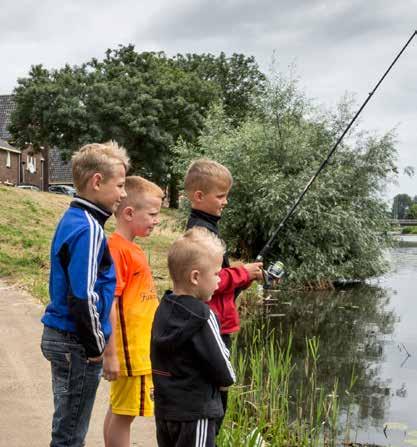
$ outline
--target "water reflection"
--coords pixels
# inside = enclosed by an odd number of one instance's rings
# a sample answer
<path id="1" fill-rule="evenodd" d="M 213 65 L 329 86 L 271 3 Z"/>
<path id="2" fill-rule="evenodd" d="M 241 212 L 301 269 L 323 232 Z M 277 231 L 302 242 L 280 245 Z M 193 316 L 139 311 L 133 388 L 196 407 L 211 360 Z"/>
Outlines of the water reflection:
<path id="1" fill-rule="evenodd" d="M 388 383 L 379 381 L 379 364 L 384 354 L 384 340 L 381 334 L 392 334 L 396 320 L 394 312 L 385 309 L 389 302 L 389 295 L 385 289 L 371 286 L 362 286 L 351 290 L 340 291 L 286 295 L 283 302 L 268 305 L 263 313 L 263 317 L 269 316 L 270 323 L 280 335 L 281 340 L 285 339 L 286 335 L 292 331 L 295 359 L 300 368 L 296 370 L 294 383 L 299 383 L 303 378 L 302 360 L 306 354 L 305 338 L 317 336 L 320 340 L 319 382 L 326 386 L 328 391 L 332 389 L 335 378 L 338 377 L 340 390 L 348 389 L 351 381 L 353 368 L 357 379 L 355 386 L 356 401 L 361 419 L 371 419 L 373 424 L 380 425 L 384 422 L 386 403 L 390 396 Z M 283 315 L 275 318 L 276 313 Z"/>
<path id="2" fill-rule="evenodd" d="M 244 327 L 242 337 L 249 334 L 254 327 L 266 322 L 279 336 L 280 343 L 284 343 L 289 333 L 293 334 L 294 359 L 297 366 L 293 376 L 294 396 L 296 387 L 304 380 L 303 363 L 306 353 L 305 339 L 315 336 L 320 338 L 319 381 L 329 392 L 338 377 L 341 402 L 341 437 L 346 440 L 377 445 L 389 445 L 406 446 L 414 443 L 417 439 L 412 437 L 417 429 L 417 417 L 414 412 L 417 405 L 417 330 L 415 322 L 417 279 L 415 274 L 417 266 L 417 245 L 412 241 L 412 246 L 394 248 L 389 254 L 393 272 L 366 285 L 322 293 L 273 294 L 270 301 L 259 308 L 256 318 Z M 351 383 L 353 369 L 356 377 L 356 382 L 350 394 L 346 393 Z"/>

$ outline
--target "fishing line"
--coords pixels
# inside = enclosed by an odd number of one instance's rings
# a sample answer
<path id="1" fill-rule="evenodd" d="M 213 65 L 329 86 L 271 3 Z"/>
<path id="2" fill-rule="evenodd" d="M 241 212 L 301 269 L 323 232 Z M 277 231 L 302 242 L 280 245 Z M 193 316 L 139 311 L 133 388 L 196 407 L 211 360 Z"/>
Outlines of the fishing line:
<path id="1" fill-rule="evenodd" d="M 269 239 L 256 258 L 256 261 L 262 261 L 271 248 L 272 243 L 289 218 L 292 216 L 299 204 L 318 176 L 327 164 L 346 134 L 350 129 L 360 114 L 372 97 L 392 68 L 396 63 L 412 40 L 417 34 L 417 29 L 411 36 L 380 79 L 374 88 L 369 94 L 346 128 L 336 142 L 326 157 L 323 161 L 315 174 L 314 174 L 285 216 L 274 231 Z"/>

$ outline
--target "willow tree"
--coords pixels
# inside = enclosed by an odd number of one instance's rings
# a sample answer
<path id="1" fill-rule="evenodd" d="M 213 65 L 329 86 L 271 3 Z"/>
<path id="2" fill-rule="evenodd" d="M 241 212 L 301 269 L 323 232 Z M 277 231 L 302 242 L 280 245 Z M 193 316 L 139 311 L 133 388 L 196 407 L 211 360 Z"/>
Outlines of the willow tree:
<path id="1" fill-rule="evenodd" d="M 263 112 L 260 117 L 248 119 L 237 128 L 233 127 L 221 107 L 214 108 L 206 121 L 204 130 L 197 143 L 193 145 L 183 141 L 175 146 L 178 161 L 176 171 L 183 174 L 189 161 L 201 156 L 212 158 L 224 164 L 231 170 L 234 180 L 228 207 L 222 219 L 222 233 L 235 255 L 254 258 L 313 174 L 352 117 L 353 104 L 345 97 L 334 112 L 324 112 L 314 107 L 298 88 L 296 82 L 279 78 L 270 84 L 265 95 L 261 97 L 259 102 Z M 355 127 L 340 146 L 329 164 L 309 191 L 296 213 L 288 222 L 274 243 L 270 256 L 284 259 L 291 280 L 317 284 L 336 279 L 349 278 L 363 279 L 381 273 L 386 266 L 383 255 L 387 242 L 388 214 L 380 194 L 396 173 L 395 135 L 391 132 L 379 136 L 369 132 L 360 131 Z"/>

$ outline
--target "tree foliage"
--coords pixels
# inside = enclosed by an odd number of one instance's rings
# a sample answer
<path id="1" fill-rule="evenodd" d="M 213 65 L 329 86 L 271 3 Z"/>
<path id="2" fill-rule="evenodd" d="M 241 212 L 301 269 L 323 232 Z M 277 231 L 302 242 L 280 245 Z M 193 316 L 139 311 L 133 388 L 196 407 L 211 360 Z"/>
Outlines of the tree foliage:
<path id="1" fill-rule="evenodd" d="M 170 149 L 179 137 L 186 142 L 194 142 L 200 132 L 209 107 L 216 102 L 223 103 L 226 111 L 236 124 L 254 109 L 254 99 L 262 90 L 265 77 L 259 70 L 254 58 L 234 53 L 229 59 L 223 52 L 218 57 L 210 54 L 168 57 L 162 52 L 157 53 L 149 52 L 137 53 L 133 45 L 107 51 L 103 60 L 93 59 L 79 66 L 66 66 L 60 69 L 48 71 L 40 65 L 32 67 L 28 77 L 19 80 L 15 93 L 16 109 L 12 116 L 11 132 L 17 145 L 23 146 L 30 141 L 36 150 L 43 146 L 55 146 L 69 154 L 82 145 L 88 142 L 114 139 L 127 148 L 132 161 L 134 171 L 163 184 L 171 182 L 173 203 L 176 199 L 176 179 L 171 170 L 173 155 Z"/>
<path id="2" fill-rule="evenodd" d="M 408 219 L 417 219 L 417 203 L 412 203 L 407 212 L 406 217 Z"/>
<path id="3" fill-rule="evenodd" d="M 223 235 L 236 255 L 254 258 L 309 180 L 351 118 L 353 104 L 345 98 L 333 113 L 324 113 L 314 108 L 299 90 L 295 81 L 279 78 L 270 84 L 261 104 L 263 113 L 257 118 L 250 118 L 238 127 L 234 127 L 221 107 L 215 107 L 206 122 L 205 129 L 195 145 L 182 141 L 175 147 L 179 161 L 176 166 L 178 174 L 183 173 L 190 160 L 200 156 L 212 158 L 226 165 L 232 172 L 234 182 L 228 207 L 222 220 Z M 380 273 L 385 267 L 382 255 L 386 240 L 383 233 L 388 227 L 385 205 L 380 198 L 380 192 L 395 173 L 394 135 L 390 132 L 379 137 L 353 129 L 304 199 L 297 211 L 275 241 L 272 254 L 283 258 L 292 279 L 303 282 L 345 278 L 365 278 Z"/>
<path id="4" fill-rule="evenodd" d="M 218 97 L 218 88 L 214 84 L 201 79 L 193 73 L 188 73 L 170 64 L 163 53 L 136 53 L 132 45 L 114 50 L 108 50 L 103 61 L 93 59 L 79 67 L 67 67 L 49 72 L 41 66 L 33 67 L 28 78 L 20 80 L 15 92 L 17 108 L 12 117 L 11 131 L 18 145 L 30 140 L 35 146 L 52 145 L 72 151 L 87 142 L 114 139 L 127 148 L 132 159 L 135 170 L 160 181 L 169 171 L 170 159 L 169 148 L 179 136 L 188 141 L 195 139 L 201 127 L 205 111 L 213 100 Z"/>
<path id="5" fill-rule="evenodd" d="M 393 218 L 396 219 L 406 219 L 408 214 L 408 211 L 413 202 L 412 198 L 407 194 L 397 194 L 394 198 L 391 213 Z"/>
<path id="6" fill-rule="evenodd" d="M 40 65 L 32 67 L 28 77 L 20 80 L 15 92 L 16 109 L 12 117 L 11 131 L 17 145 L 22 146 L 29 141 L 36 147 L 54 145 L 70 152 L 87 142 L 114 139 L 126 146 L 137 171 L 159 180 L 169 173 L 170 159 L 170 147 L 179 136 L 188 141 L 195 139 L 201 128 L 205 113 L 212 102 L 220 100 L 220 88 L 214 81 L 202 79 L 197 73 L 184 70 L 170 60 L 162 53 L 136 53 L 132 45 L 114 50 L 108 50 L 102 62 L 94 59 L 80 66 L 66 66 L 61 69 L 48 71 Z"/>
<path id="7" fill-rule="evenodd" d="M 213 82 L 220 87 L 222 101 L 226 115 L 232 119 L 233 124 L 238 124 L 245 118 L 257 110 L 256 103 L 260 95 L 264 92 L 266 84 L 266 76 L 260 71 L 257 63 L 254 57 L 234 53 L 231 57 L 227 57 L 223 51 L 217 56 L 210 54 L 187 54 L 185 55 L 177 54 L 174 59 L 174 63 L 179 67 L 185 71 L 197 74 L 200 79 Z"/>

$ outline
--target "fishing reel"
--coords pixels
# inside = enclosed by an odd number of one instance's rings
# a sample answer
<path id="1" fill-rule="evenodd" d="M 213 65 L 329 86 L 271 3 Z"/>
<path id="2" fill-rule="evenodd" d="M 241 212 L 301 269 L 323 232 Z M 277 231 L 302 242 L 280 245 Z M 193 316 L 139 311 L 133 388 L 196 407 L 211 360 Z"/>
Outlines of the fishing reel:
<path id="1" fill-rule="evenodd" d="M 263 288 L 265 289 L 269 289 L 276 285 L 283 278 L 285 274 L 284 265 L 282 261 L 277 260 L 271 263 L 266 270 L 264 269 L 262 270 L 263 272 L 264 283 Z"/>

